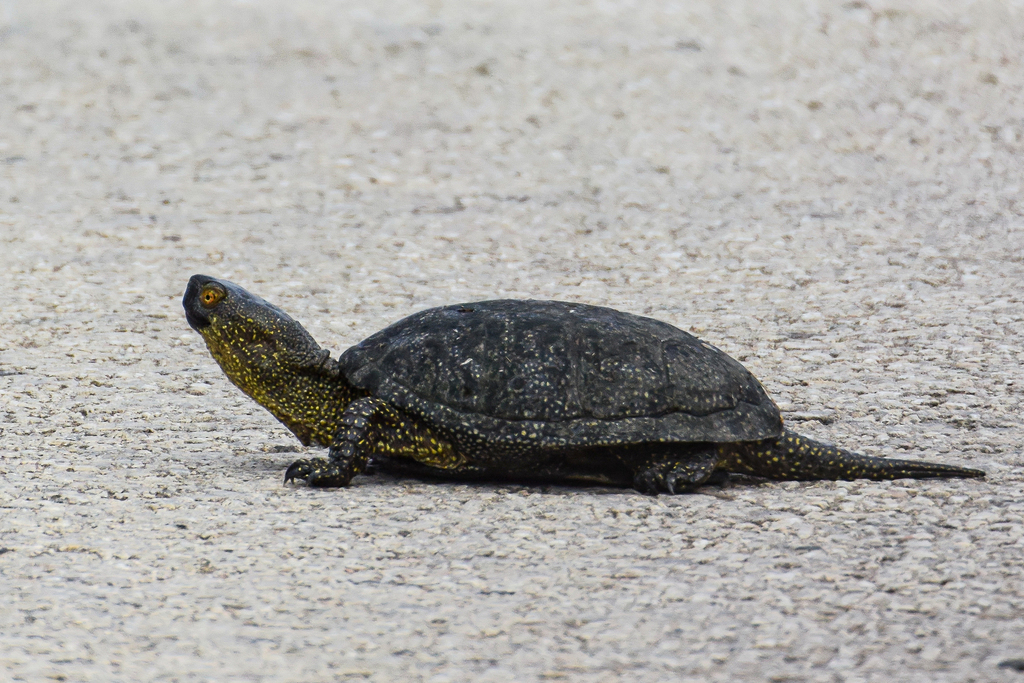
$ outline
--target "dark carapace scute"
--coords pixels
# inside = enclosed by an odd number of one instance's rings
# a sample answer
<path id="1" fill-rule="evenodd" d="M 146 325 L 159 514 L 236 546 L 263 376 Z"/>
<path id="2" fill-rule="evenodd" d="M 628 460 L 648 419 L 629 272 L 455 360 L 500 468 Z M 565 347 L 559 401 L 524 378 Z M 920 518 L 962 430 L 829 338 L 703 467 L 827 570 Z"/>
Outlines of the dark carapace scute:
<path id="1" fill-rule="evenodd" d="M 437 424 L 476 430 L 494 438 L 578 446 L 636 442 L 727 442 L 760 440 L 782 435 L 780 412 L 759 383 L 743 366 L 716 348 L 679 329 L 656 320 L 589 305 L 546 301 L 498 300 L 442 307 L 417 313 L 377 333 L 342 354 L 339 364 L 352 384 L 401 407 L 409 407 L 428 416 Z"/>

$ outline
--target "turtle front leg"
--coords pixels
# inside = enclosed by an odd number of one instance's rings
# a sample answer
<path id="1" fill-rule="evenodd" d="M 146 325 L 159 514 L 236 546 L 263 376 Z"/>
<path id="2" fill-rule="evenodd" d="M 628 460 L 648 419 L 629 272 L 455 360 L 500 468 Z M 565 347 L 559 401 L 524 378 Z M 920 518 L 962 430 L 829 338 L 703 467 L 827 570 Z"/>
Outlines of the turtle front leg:
<path id="1" fill-rule="evenodd" d="M 437 437 L 429 427 L 378 398 L 364 397 L 350 403 L 342 415 L 341 424 L 333 439 L 328 458 L 305 459 L 296 461 L 286 470 L 285 483 L 297 479 L 305 479 L 308 485 L 316 487 L 335 487 L 346 486 L 356 474 L 363 472 L 372 456 L 407 457 L 434 468 L 449 469 L 458 467 L 463 461 L 450 444 Z"/>
<path id="2" fill-rule="evenodd" d="M 677 494 L 691 491 L 711 480 L 716 473 L 716 468 L 720 459 L 717 448 L 712 445 L 706 448 L 691 451 L 659 453 L 642 460 L 634 469 L 633 487 L 639 491 L 652 495 L 662 493 Z"/>

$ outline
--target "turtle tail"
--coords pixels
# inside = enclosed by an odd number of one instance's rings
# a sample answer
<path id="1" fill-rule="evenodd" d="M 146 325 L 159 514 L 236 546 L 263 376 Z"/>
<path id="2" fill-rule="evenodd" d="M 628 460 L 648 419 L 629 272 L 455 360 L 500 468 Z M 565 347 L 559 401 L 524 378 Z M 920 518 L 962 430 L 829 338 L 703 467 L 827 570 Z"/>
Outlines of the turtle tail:
<path id="1" fill-rule="evenodd" d="M 776 480 L 852 480 L 857 479 L 886 480 L 906 478 L 973 478 L 986 476 L 984 471 L 930 462 L 882 458 L 863 455 L 816 441 L 786 430 L 780 438 L 745 445 L 725 458 L 719 467 L 728 471 L 744 473 Z"/>

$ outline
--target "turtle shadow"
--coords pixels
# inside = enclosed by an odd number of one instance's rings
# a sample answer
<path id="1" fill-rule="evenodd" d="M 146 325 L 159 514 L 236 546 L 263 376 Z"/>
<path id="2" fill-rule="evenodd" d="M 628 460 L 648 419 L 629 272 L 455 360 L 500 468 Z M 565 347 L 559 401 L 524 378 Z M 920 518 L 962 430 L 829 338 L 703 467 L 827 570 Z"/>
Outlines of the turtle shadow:
<path id="1" fill-rule="evenodd" d="M 524 491 L 534 494 L 566 497 L 583 493 L 590 495 L 631 495 L 647 497 L 655 497 L 635 489 L 630 482 L 615 482 L 569 481 L 551 482 L 550 477 L 536 478 L 517 476 L 475 475 L 455 475 L 437 476 L 429 472 L 403 467 L 372 465 L 356 482 L 373 485 L 382 485 L 403 482 L 414 482 L 444 487 L 461 486 L 483 491 L 501 489 L 515 492 Z M 767 480 L 750 476 L 724 473 L 714 481 L 680 495 L 708 495 L 731 500 L 730 490 L 756 488 L 768 484 Z"/>

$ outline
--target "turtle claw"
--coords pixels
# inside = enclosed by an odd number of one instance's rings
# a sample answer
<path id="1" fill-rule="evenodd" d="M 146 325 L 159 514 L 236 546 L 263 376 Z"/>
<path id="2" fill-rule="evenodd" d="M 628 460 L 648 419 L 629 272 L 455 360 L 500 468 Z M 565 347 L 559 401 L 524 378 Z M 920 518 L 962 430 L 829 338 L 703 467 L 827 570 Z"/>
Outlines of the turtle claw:
<path id="1" fill-rule="evenodd" d="M 293 462 L 286 471 L 283 483 L 287 484 L 296 479 L 307 480 L 311 473 L 318 468 L 327 464 L 327 460 L 323 458 L 318 458 L 314 459 L 300 459 Z"/>
<path id="2" fill-rule="evenodd" d="M 304 479 L 309 487 L 328 488 L 347 486 L 351 479 L 351 474 L 347 473 L 334 461 L 323 458 L 301 459 L 292 463 L 286 471 L 285 476 L 285 484 L 297 479 Z"/>

